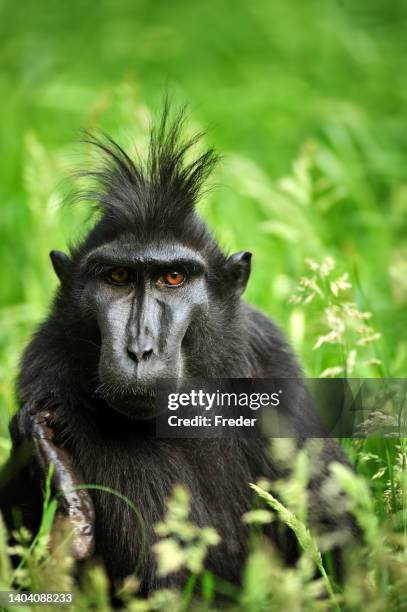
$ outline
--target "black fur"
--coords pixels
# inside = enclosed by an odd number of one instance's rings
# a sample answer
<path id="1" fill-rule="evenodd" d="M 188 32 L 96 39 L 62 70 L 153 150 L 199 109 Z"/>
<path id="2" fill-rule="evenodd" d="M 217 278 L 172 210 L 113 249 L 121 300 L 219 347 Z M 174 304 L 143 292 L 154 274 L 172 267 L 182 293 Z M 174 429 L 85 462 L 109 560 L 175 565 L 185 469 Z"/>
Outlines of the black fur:
<path id="1" fill-rule="evenodd" d="M 85 482 L 107 486 L 124 494 L 139 508 L 144 522 L 147 546 L 139 573 L 143 592 L 147 593 L 160 584 L 150 547 L 155 538 L 153 527 L 163 516 L 167 499 L 176 483 L 182 483 L 190 490 L 192 498 L 192 518 L 198 525 L 214 525 L 222 539 L 221 545 L 210 550 L 208 566 L 216 575 L 238 583 L 247 549 L 247 533 L 241 522 L 241 515 L 252 507 L 253 496 L 248 484 L 261 476 L 276 477 L 262 438 L 215 440 L 158 440 L 149 422 L 129 421 L 112 411 L 93 394 L 98 384 L 97 363 L 100 347 L 100 335 L 92 314 L 81 310 L 81 293 L 83 289 L 82 262 L 90 251 L 113 240 L 130 239 L 139 247 L 150 242 L 170 241 L 193 248 L 207 261 L 210 297 L 210 313 L 189 327 L 183 343 L 187 374 L 205 377 L 301 378 L 301 372 L 291 351 L 276 326 L 264 316 L 241 301 L 239 295 L 229 291 L 237 273 L 197 215 L 194 208 L 204 180 L 214 165 L 217 157 L 211 149 L 188 164 L 184 159 L 197 138 L 182 140 L 182 116 L 171 124 L 166 111 L 157 131 L 153 132 L 148 160 L 144 166 L 133 162 L 122 149 L 109 138 L 88 138 L 102 153 L 104 161 L 101 168 L 88 174 L 98 185 L 86 195 L 98 203 L 99 219 L 85 240 L 72 250 L 70 263 L 54 253 L 53 261 L 62 282 L 50 315 L 35 335 L 24 354 L 18 385 L 19 403 L 50 408 L 59 444 L 69 451 Z M 124 503 L 108 493 L 92 491 L 96 517 L 96 554 L 103 559 L 112 579 L 121 578 L 133 571 L 141 554 L 141 531 L 137 519 Z M 337 447 L 330 443 L 326 450 L 325 470 L 329 459 L 343 460 Z M 301 412 L 308 400 L 301 392 L 294 410 Z M 166 582 L 179 582 L 183 578 L 177 575 Z"/>

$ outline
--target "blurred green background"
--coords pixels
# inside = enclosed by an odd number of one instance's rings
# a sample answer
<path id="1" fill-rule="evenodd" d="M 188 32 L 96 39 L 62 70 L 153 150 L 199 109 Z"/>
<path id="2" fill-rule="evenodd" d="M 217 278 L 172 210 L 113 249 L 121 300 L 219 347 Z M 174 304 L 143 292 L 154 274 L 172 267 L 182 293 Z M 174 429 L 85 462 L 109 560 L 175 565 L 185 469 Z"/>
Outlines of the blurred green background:
<path id="1" fill-rule="evenodd" d="M 19 356 L 37 322 L 45 316 L 56 285 L 47 254 L 84 234 L 87 215 L 86 207 L 60 207 L 69 189 L 71 170 L 88 162 L 89 153 L 77 145 L 81 128 L 103 128 L 128 147 L 144 141 L 150 113 L 157 115 L 166 89 L 177 103 L 189 102 L 192 127 L 209 128 L 205 143 L 214 145 L 224 157 L 201 209 L 224 248 L 252 250 L 254 268 L 246 298 L 274 318 L 289 334 L 308 374 L 318 376 L 324 368 L 336 366 L 340 347 L 330 344 L 313 351 L 317 336 L 327 331 L 324 316 L 325 303 L 317 298 L 309 305 L 289 304 L 298 280 L 306 272 L 305 257 L 321 262 L 327 255 L 335 258 L 338 275 L 347 272 L 352 286 L 348 299 L 372 314 L 371 324 L 381 336 L 365 351 L 383 362 L 380 366 L 360 364 L 354 375 L 373 376 L 380 375 L 405 376 L 407 360 L 407 149 L 406 126 L 407 82 L 407 5 L 404 0 L 272 0 L 165 1 L 113 0 L 59 2 L 55 0 L 0 1 L 0 93 L 1 105 L 0 204 L 1 218 L 0 251 L 0 460 L 8 449 L 7 422 L 14 409 L 13 384 Z"/>

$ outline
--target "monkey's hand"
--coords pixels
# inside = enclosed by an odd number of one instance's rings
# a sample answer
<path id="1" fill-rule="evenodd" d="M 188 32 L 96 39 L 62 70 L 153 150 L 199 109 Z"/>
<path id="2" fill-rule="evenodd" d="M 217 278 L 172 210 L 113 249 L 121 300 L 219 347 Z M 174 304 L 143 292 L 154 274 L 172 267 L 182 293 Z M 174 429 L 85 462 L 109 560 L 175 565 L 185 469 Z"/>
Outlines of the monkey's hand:
<path id="1" fill-rule="evenodd" d="M 57 519 L 64 518 L 73 529 L 72 554 L 76 559 L 81 560 L 91 556 L 94 549 L 94 510 L 93 503 L 87 490 L 75 488 L 84 482 L 78 470 L 73 464 L 72 459 L 66 450 L 57 446 L 54 442 L 55 434 L 50 424 L 52 415 L 50 411 L 37 409 L 25 404 L 14 417 L 11 423 L 10 430 L 15 445 L 25 441 L 33 444 L 34 469 L 39 472 L 41 480 L 45 481 L 51 464 L 53 468 L 52 488 L 58 496 L 59 506 Z"/>

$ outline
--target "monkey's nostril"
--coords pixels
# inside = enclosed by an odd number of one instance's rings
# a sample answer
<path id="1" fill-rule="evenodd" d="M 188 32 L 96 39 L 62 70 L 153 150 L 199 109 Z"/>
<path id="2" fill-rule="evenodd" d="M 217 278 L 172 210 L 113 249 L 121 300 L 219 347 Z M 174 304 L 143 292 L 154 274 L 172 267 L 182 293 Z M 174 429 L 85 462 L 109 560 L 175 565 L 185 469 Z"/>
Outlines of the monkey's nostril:
<path id="1" fill-rule="evenodd" d="M 128 356 L 134 361 L 137 363 L 148 359 L 152 356 L 153 352 L 153 350 L 152 349 L 142 350 L 135 350 L 127 349 Z"/>

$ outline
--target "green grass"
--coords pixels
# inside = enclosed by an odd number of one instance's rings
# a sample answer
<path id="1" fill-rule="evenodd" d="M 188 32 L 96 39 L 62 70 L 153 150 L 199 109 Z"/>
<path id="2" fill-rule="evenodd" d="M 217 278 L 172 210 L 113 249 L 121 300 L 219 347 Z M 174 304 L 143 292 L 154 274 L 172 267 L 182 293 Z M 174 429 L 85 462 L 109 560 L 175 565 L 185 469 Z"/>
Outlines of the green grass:
<path id="1" fill-rule="evenodd" d="M 212 182 L 214 186 L 202 204 L 202 213 L 225 249 L 253 251 L 253 274 L 245 297 L 276 320 L 289 336 L 308 376 L 319 376 L 324 370 L 344 364 L 357 343 L 352 321 L 347 321 L 346 345 L 325 344 L 313 351 L 317 339 L 331 331 L 324 314 L 325 307 L 353 300 L 360 311 L 373 313 L 369 323 L 381 337 L 359 350 L 353 376 L 405 376 L 407 361 L 407 143 L 405 136 L 405 108 L 407 97 L 407 7 L 404 1 L 360 0 L 226 1 L 216 2 L 101 0 L 97 3 L 75 0 L 69 3 L 0 0 L 0 90 L 2 123 L 0 145 L 0 261 L 3 274 L 0 286 L 0 462 L 7 456 L 9 445 L 7 423 L 16 408 L 13 387 L 20 353 L 38 322 L 45 317 L 56 284 L 47 255 L 52 248 L 62 249 L 83 235 L 87 217 L 86 207 L 59 206 L 71 189 L 70 171 L 89 161 L 89 152 L 77 145 L 81 128 L 103 128 L 128 147 L 143 146 L 148 113 L 158 114 L 165 89 L 169 89 L 176 103 L 190 102 L 192 127 L 210 127 L 205 142 L 215 145 L 224 158 Z M 344 445 L 372 493 L 375 511 L 381 523 L 401 521 L 406 534 L 405 496 L 397 475 L 405 469 L 405 441 L 373 439 Z M 329 255 L 337 263 L 332 279 L 347 272 L 352 288 L 334 298 L 328 284 L 310 304 L 289 303 L 300 278 L 311 274 L 304 260 L 309 257 L 320 264 Z M 96 569 L 89 584 L 104 584 Z M 258 557 L 250 563 L 258 568 Z"/>

